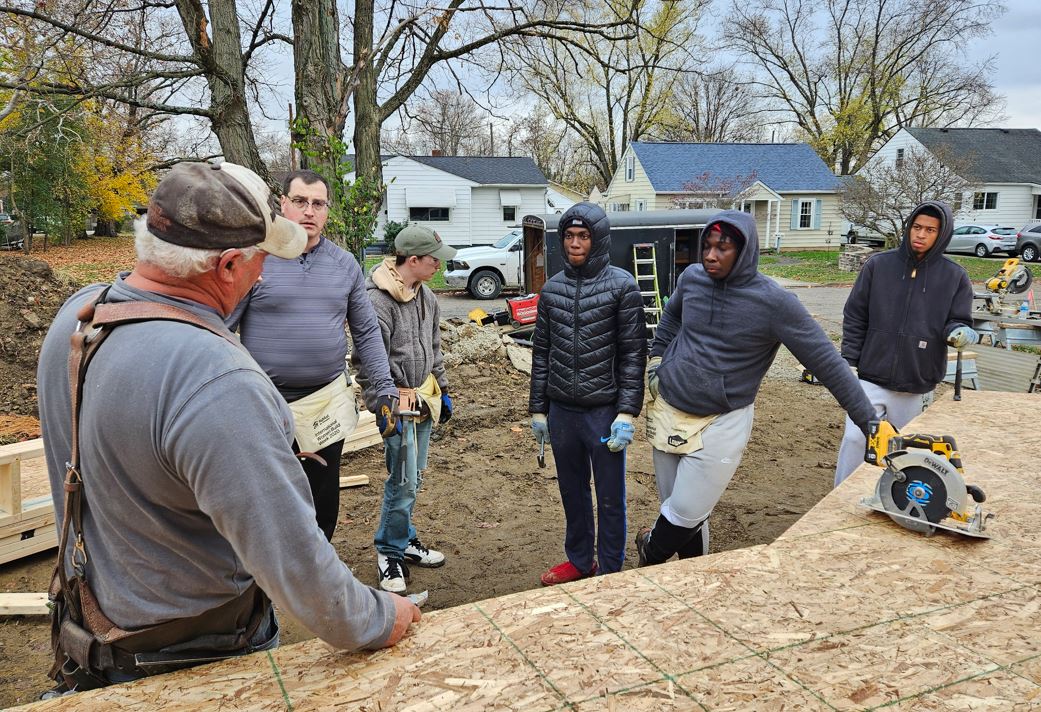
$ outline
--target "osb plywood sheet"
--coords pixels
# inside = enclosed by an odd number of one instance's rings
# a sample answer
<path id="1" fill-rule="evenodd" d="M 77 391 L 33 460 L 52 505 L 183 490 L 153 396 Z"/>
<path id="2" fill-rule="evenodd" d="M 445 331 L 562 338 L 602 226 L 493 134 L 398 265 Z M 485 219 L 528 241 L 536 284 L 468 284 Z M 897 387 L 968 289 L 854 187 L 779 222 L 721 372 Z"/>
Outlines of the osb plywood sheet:
<path id="1" fill-rule="evenodd" d="M 244 659 L 39 704 L 41 709 L 163 709 L 554 710 L 668 710 L 1037 709 L 1041 707 L 1041 542 L 1039 530 L 1041 435 L 1010 436 L 1008 421 L 1041 423 L 1041 396 L 966 391 L 962 402 L 940 401 L 904 430 L 957 436 L 969 480 L 988 492 L 987 509 L 998 515 L 988 528 L 995 538 L 984 542 L 942 533 L 930 538 L 901 528 L 884 516 L 857 508 L 858 500 L 872 491 L 880 471 L 865 465 L 774 543 L 507 596 L 427 614 L 415 631 L 394 649 L 364 655 L 335 652 L 317 639 Z"/>

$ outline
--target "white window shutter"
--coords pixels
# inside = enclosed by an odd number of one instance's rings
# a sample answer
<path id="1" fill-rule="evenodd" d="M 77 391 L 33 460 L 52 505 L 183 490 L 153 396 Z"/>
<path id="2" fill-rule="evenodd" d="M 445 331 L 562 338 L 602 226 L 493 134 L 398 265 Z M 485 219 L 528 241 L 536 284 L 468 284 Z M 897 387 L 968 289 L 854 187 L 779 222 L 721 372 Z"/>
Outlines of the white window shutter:
<path id="1" fill-rule="evenodd" d="M 816 199 L 814 203 L 814 209 L 812 221 L 813 230 L 819 230 L 821 226 L 822 199 Z"/>
<path id="2" fill-rule="evenodd" d="M 791 211 L 790 228 L 795 231 L 799 226 L 799 218 L 800 200 L 791 200 Z"/>

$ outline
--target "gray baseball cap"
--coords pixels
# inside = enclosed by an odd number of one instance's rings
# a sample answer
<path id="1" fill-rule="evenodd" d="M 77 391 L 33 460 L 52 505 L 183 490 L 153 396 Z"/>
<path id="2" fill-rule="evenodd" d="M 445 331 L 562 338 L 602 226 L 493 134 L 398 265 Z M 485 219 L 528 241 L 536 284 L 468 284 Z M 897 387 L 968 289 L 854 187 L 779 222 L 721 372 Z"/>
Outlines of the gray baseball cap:
<path id="1" fill-rule="evenodd" d="M 442 261 L 453 258 L 456 254 L 456 249 L 443 243 L 439 235 L 432 229 L 419 225 L 409 224 L 399 232 L 394 241 L 394 250 L 396 255 L 403 256 L 419 256 L 430 255 Z"/>
<path id="2" fill-rule="evenodd" d="M 307 236 L 302 227 L 280 215 L 268 187 L 257 174 L 245 167 L 227 162 L 216 164 L 196 162 L 184 162 L 175 165 L 159 184 L 152 194 L 146 218 L 149 231 L 163 241 L 187 247 L 206 249 L 226 249 L 256 245 L 269 254 L 288 259 L 299 256 L 306 246 Z"/>

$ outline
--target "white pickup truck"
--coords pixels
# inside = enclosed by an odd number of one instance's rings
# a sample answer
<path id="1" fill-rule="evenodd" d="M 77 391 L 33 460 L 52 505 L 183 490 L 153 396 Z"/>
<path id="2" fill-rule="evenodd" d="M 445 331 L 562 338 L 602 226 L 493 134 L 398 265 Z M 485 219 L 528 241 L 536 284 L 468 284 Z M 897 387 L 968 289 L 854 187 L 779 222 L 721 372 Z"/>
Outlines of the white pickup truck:
<path id="1" fill-rule="evenodd" d="M 467 289 L 474 298 L 487 300 L 497 298 L 504 287 L 515 288 L 520 286 L 522 231 L 518 228 L 509 232 L 492 245 L 460 249 L 454 258 L 447 262 L 444 274 L 445 282 L 448 287 L 459 289 Z"/>

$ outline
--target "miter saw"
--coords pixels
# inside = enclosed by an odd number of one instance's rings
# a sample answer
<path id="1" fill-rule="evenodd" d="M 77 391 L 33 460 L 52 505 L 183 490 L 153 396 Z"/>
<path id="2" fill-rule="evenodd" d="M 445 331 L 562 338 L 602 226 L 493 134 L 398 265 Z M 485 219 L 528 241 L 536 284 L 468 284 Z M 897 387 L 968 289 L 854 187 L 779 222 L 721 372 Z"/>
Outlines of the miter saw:
<path id="1" fill-rule="evenodd" d="M 984 301 L 984 310 L 997 315 L 1005 314 L 1011 316 L 1015 316 L 1016 306 L 1004 304 L 1004 298 L 1008 295 L 1016 295 L 1025 293 L 1030 289 L 1032 282 L 1032 273 L 1026 265 L 1021 264 L 1019 258 L 1009 258 L 995 275 L 984 283 L 986 292 L 981 294 L 975 294 L 973 298 Z"/>
<path id="2" fill-rule="evenodd" d="M 901 435 L 885 420 L 871 422 L 865 455 L 865 462 L 886 467 L 877 483 L 874 496 L 861 499 L 860 505 L 885 514 L 905 528 L 931 536 L 939 528 L 972 537 L 991 538 L 984 532 L 987 521 L 995 515 L 981 511 L 986 496 L 978 486 L 966 484 L 961 460 L 954 437 L 921 434 Z"/>

